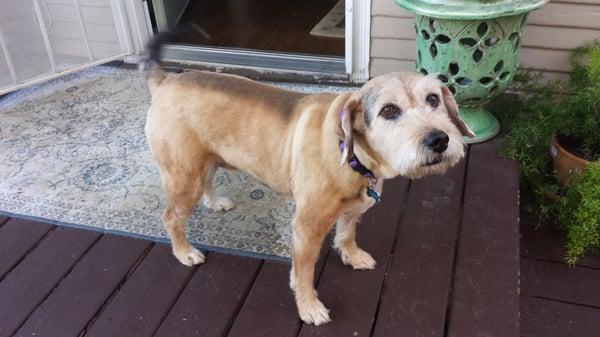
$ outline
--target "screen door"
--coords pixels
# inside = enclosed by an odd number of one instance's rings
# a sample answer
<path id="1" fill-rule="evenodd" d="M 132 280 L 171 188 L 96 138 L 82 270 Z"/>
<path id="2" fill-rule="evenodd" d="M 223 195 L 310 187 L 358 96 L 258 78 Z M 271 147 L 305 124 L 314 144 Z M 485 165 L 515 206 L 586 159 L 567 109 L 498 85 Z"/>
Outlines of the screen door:
<path id="1" fill-rule="evenodd" d="M 0 94 L 12 91 L 36 83 L 84 68 L 118 59 L 130 54 L 131 47 L 125 32 L 124 0 L 0 0 Z"/>

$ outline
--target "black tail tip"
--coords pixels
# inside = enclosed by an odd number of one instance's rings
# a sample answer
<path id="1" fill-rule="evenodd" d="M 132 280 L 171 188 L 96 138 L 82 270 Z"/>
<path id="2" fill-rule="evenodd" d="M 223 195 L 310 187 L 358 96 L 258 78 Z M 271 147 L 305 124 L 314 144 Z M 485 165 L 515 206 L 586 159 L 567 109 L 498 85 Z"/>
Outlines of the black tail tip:
<path id="1" fill-rule="evenodd" d="M 187 25 L 176 26 L 173 30 L 161 32 L 150 39 L 147 43 L 143 58 L 146 63 L 159 63 L 161 58 L 163 48 L 164 44 L 181 42 L 189 38 L 193 38 L 196 31 L 193 26 L 185 24 Z"/>

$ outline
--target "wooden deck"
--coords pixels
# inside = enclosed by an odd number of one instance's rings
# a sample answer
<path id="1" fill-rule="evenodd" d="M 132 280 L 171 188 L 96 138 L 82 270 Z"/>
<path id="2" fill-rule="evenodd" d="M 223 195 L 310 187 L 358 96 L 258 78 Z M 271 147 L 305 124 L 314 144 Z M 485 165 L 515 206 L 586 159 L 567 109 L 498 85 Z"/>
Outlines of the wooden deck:
<path id="1" fill-rule="evenodd" d="M 565 252 L 565 233 L 557 229 L 545 227 L 535 231 L 535 222 L 525 219 L 521 221 L 521 294 L 520 298 L 521 318 L 521 337 L 600 337 L 600 253 L 591 254 L 580 261 L 576 267 L 570 267 L 564 264 L 563 260 Z"/>
<path id="2" fill-rule="evenodd" d="M 336 336 L 442 336 L 465 337 L 476 336 L 597 337 L 600 330 L 600 293 L 597 282 L 600 277 L 600 258 L 590 258 L 574 269 L 561 263 L 560 234 L 551 231 L 533 232 L 529 223 L 522 223 L 522 255 L 519 259 L 518 184 L 516 164 L 498 158 L 494 142 L 470 147 L 469 158 L 445 175 L 414 181 L 398 179 L 386 184 L 383 204 L 372 209 L 363 219 L 359 228 L 359 243 L 377 259 L 378 267 L 372 271 L 354 271 L 342 264 L 336 252 L 325 245 L 317 270 L 318 290 L 322 300 L 331 310 L 333 322 L 321 327 L 305 325 L 299 321 L 291 292 L 288 287 L 288 264 L 210 252 L 204 265 L 187 269 L 172 258 L 169 245 L 0 216 L 0 336 L 42 336 L 46 337 L 93 336 L 211 336 L 251 337 Z M 519 260 L 521 264 L 521 292 L 519 296 Z"/>

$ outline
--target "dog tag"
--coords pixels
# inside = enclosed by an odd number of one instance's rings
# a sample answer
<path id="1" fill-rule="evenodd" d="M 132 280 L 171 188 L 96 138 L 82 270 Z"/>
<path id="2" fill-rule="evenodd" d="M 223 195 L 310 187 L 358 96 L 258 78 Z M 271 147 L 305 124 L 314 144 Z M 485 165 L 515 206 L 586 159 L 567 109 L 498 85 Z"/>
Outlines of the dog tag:
<path id="1" fill-rule="evenodd" d="M 381 202 L 381 198 L 380 194 L 376 191 L 370 186 L 368 186 L 367 189 L 367 195 L 375 200 L 376 204 L 382 203 Z"/>

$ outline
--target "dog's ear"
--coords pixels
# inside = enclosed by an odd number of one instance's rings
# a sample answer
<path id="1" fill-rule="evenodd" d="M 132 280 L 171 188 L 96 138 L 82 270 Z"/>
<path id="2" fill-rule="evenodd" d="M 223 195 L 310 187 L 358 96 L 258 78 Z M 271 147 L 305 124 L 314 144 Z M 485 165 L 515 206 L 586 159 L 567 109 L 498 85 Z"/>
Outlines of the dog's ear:
<path id="1" fill-rule="evenodd" d="M 360 100 L 352 95 L 344 105 L 340 113 L 341 125 L 345 145 L 343 149 L 341 165 L 344 165 L 353 155 L 353 149 L 354 143 L 353 132 L 356 128 L 360 120 L 359 116 L 362 111 Z"/>
<path id="2" fill-rule="evenodd" d="M 442 85 L 442 89 L 443 101 L 445 105 L 446 109 L 451 120 L 455 125 L 463 136 L 472 138 L 476 136 L 471 129 L 460 119 L 458 112 L 458 106 L 453 96 L 453 95 L 447 87 Z"/>

